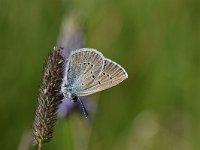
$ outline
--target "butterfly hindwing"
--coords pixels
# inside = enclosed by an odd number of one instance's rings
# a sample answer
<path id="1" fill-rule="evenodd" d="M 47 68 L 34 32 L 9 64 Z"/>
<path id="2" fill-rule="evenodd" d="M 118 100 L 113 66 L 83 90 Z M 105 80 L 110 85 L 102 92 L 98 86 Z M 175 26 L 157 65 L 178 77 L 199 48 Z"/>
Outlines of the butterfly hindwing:
<path id="1" fill-rule="evenodd" d="M 88 85 L 89 85 L 94 82 L 95 78 L 98 77 L 98 76 L 102 70 L 104 65 L 103 55 L 99 52 L 93 49 L 89 49 L 83 48 L 72 52 L 69 58 L 65 75 L 63 84 L 62 86 L 64 90 L 63 92 L 70 92 L 78 95 L 79 97 L 78 93 L 87 89 Z"/>

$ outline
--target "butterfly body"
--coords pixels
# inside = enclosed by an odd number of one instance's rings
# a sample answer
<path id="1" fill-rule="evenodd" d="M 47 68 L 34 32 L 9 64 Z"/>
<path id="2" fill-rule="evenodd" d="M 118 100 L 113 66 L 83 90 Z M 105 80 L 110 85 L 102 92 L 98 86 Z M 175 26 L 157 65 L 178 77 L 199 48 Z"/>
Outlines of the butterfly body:
<path id="1" fill-rule="evenodd" d="M 64 75 L 64 77 L 61 88 L 61 92 L 63 93 L 64 97 L 73 100 L 80 96 L 86 96 L 106 89 L 116 85 L 125 80 L 128 76 L 124 68 L 123 68 L 118 64 L 115 62 L 104 57 L 101 53 L 94 49 L 84 48 L 80 49 L 72 52 L 69 57 Z"/>

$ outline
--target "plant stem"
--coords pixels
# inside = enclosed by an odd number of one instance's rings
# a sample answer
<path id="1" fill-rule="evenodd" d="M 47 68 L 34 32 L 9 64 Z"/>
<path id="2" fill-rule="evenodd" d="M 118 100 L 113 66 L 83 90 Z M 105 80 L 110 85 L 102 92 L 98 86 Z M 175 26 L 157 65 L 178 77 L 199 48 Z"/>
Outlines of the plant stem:
<path id="1" fill-rule="evenodd" d="M 38 150 L 42 150 L 42 143 L 40 141 L 38 145 Z"/>

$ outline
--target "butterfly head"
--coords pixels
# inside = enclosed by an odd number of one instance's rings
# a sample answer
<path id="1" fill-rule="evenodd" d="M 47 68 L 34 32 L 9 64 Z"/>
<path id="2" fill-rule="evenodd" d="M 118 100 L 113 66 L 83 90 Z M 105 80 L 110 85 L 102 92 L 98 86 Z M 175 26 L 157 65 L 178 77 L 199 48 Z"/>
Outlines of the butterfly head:
<path id="1" fill-rule="evenodd" d="M 76 94 L 68 92 L 65 92 L 64 95 L 65 98 L 69 99 L 73 102 L 76 102 L 78 98 L 78 96 Z"/>

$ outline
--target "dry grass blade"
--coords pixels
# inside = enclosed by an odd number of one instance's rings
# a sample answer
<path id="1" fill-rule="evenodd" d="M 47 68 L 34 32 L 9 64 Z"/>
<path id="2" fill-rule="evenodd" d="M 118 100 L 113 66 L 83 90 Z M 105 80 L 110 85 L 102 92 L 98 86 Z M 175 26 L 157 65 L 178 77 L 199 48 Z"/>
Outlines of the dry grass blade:
<path id="1" fill-rule="evenodd" d="M 52 137 L 53 132 L 53 128 L 57 117 L 57 112 L 58 106 L 61 101 L 63 97 L 60 93 L 60 88 L 63 76 L 63 67 L 64 63 L 63 52 L 62 48 L 57 48 L 55 47 L 53 51 L 49 54 L 48 58 L 44 67 L 44 73 L 43 77 L 39 91 L 37 108 L 35 114 L 35 119 L 33 123 L 32 143 L 34 145 L 38 144 L 39 148 L 41 147 L 42 143 L 49 142 Z"/>

